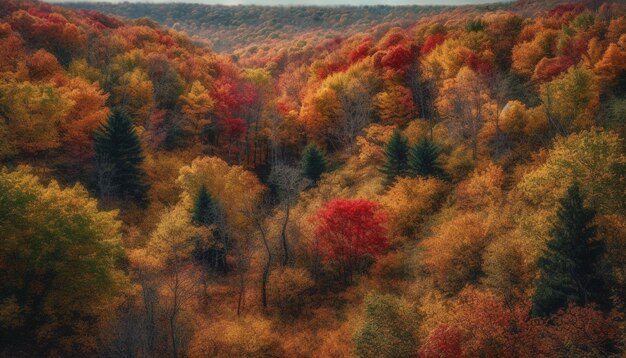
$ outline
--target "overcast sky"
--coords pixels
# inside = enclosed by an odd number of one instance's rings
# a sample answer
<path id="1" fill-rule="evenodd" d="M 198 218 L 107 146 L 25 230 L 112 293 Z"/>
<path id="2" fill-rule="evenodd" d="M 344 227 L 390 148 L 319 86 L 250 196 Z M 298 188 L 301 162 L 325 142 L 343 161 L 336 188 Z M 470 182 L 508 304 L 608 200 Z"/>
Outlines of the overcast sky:
<path id="1" fill-rule="evenodd" d="M 489 3 L 500 2 L 497 0 L 141 0 L 128 2 L 151 2 L 162 3 L 164 2 L 187 3 L 217 4 L 230 5 L 248 4 L 265 5 L 316 5 L 321 6 L 344 5 L 450 5 L 473 4 Z M 98 2 L 103 0 L 48 0 L 48 2 Z M 121 2 L 129 0 L 110 0 L 106 2 Z"/>

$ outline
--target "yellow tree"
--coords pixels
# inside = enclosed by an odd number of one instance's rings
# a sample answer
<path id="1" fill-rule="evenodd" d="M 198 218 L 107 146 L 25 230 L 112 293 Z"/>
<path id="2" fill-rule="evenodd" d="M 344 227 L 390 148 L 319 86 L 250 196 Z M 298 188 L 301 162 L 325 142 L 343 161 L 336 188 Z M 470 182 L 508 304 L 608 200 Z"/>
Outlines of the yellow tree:
<path id="1" fill-rule="evenodd" d="M 550 82 L 542 85 L 540 89 L 540 96 L 547 114 L 551 126 L 555 133 L 566 135 L 571 132 L 574 128 L 590 128 L 594 123 L 594 118 L 599 106 L 600 98 L 600 94 L 598 82 L 593 72 L 583 67 L 571 67 L 568 71 Z"/>
<path id="2" fill-rule="evenodd" d="M 103 318 L 113 313 L 116 295 L 121 291 L 125 282 L 125 276 L 117 268 L 123 253 L 120 244 L 120 232 L 121 222 L 116 219 L 117 212 L 99 212 L 97 201 L 89 196 L 86 190 L 79 185 L 63 189 L 54 181 L 45 186 L 24 167 L 12 172 L 0 170 L 0 229 L 2 236 L 0 247 L 0 334 L 3 338 L 3 343 L 13 347 L 11 351 L 33 356 L 81 356 L 91 354 L 96 334 L 96 324 Z"/>
<path id="3" fill-rule="evenodd" d="M 185 133 L 193 138 L 198 139 L 202 133 L 205 127 L 211 124 L 211 120 L 210 116 L 214 106 L 214 101 L 209 94 L 206 88 L 198 81 L 194 81 L 189 92 L 186 94 L 181 96 L 183 119 L 181 128 Z"/>
<path id="4" fill-rule="evenodd" d="M 59 126 L 72 106 L 72 102 L 64 96 L 58 89 L 46 84 L 35 84 L 28 82 L 17 83 L 9 80 L 9 82 L 0 82 L 0 105 L 3 109 L 0 115 L 4 118 L 0 123 L 0 156 L 12 156 L 19 153 L 32 154 L 56 148 L 60 146 L 59 133 Z"/>
<path id="5" fill-rule="evenodd" d="M 116 87 L 114 87 L 112 92 L 115 104 L 124 108 L 128 113 L 136 124 L 143 125 L 146 121 L 154 104 L 153 91 L 153 85 L 145 71 L 139 68 L 137 68 L 129 72 L 125 72 L 121 77 Z"/>
<path id="6" fill-rule="evenodd" d="M 437 109 L 441 116 L 446 122 L 451 131 L 462 138 L 471 141 L 473 158 L 476 159 L 478 148 L 478 133 L 490 114 L 490 110 L 487 107 L 491 101 L 487 88 L 480 77 L 473 71 L 467 67 L 463 67 L 455 77 L 444 81 L 436 102 Z"/>

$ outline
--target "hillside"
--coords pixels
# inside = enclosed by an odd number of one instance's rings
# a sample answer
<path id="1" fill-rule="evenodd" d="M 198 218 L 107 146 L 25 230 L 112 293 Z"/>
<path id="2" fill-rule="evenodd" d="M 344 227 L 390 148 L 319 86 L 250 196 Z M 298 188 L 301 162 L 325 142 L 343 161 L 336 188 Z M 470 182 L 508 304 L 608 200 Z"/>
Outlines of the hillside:
<path id="1" fill-rule="evenodd" d="M 554 3 L 523 0 L 510 5 L 448 8 L 412 8 L 411 16 L 401 17 L 406 8 L 270 8 L 132 4 L 96 5 L 98 11 L 53 5 L 33 0 L 7 0 L 0 5 L 0 357 L 128 356 L 133 357 L 622 357 L 626 351 L 626 146 L 626 6 L 619 2 Z M 129 11 L 131 20 L 99 11 Z M 238 31 L 218 39 L 234 21 Z M 192 36 L 180 30 L 198 25 Z"/>

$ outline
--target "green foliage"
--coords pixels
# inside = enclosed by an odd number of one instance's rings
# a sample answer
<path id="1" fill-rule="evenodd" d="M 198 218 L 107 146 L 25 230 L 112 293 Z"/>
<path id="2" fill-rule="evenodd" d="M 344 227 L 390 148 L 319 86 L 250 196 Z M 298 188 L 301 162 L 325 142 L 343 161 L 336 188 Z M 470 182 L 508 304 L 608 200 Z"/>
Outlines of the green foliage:
<path id="1" fill-rule="evenodd" d="M 82 349 L 89 337 L 93 337 L 95 325 L 101 315 L 107 312 L 119 290 L 123 277 L 114 265 L 120 257 L 119 235 L 120 222 L 116 220 L 116 212 L 98 212 L 96 200 L 92 199 L 80 185 L 62 190 L 55 181 L 46 187 L 39 183 L 38 179 L 22 168 L 14 172 L 0 171 L 0 231 L 3 235 L 0 244 L 0 345 L 14 347 L 16 352 L 23 350 L 37 356 L 47 356 L 55 353 L 60 356 L 70 355 L 72 349 Z"/>
<path id="2" fill-rule="evenodd" d="M 559 310 L 565 308 L 572 303 L 583 306 L 593 302 L 598 303 L 605 301 L 604 292 L 604 282 L 596 271 L 596 266 L 604 250 L 603 241 L 594 240 L 596 228 L 592 223 L 595 216 L 595 210 L 584 207 L 582 198 L 578 185 L 574 184 L 568 190 L 566 195 L 560 202 L 560 206 L 557 212 L 557 220 L 551 232 L 552 238 L 547 244 L 547 250 L 538 262 L 541 274 L 533 299 L 533 306 L 532 313 L 536 316 L 547 316 Z"/>
<path id="3" fill-rule="evenodd" d="M 381 170 L 386 176 L 386 182 L 389 184 L 393 182 L 396 177 L 406 175 L 408 171 L 408 142 L 406 138 L 402 136 L 400 130 L 395 130 L 390 140 L 387 144 L 385 148 L 386 163 Z"/>
<path id="4" fill-rule="evenodd" d="M 410 173 L 415 176 L 432 177 L 442 178 L 445 177 L 445 173 L 441 167 L 438 160 L 439 159 L 440 149 L 434 142 L 425 137 L 412 147 L 409 154 L 408 164 Z"/>
<path id="5" fill-rule="evenodd" d="M 371 294 L 366 297 L 365 323 L 355 334 L 353 338 L 356 347 L 354 352 L 360 357 L 366 358 L 373 357 L 386 357 L 393 358 L 414 356 L 418 346 L 416 335 L 418 321 L 414 314 L 409 313 L 410 309 L 403 301 L 390 295 L 381 295 Z"/>
<path id="6" fill-rule="evenodd" d="M 325 157 L 321 150 L 314 144 L 310 144 L 303 150 L 302 161 L 302 165 L 303 175 L 315 183 L 319 181 L 321 177 L 322 173 L 327 172 L 327 162 Z"/>
<path id="7" fill-rule="evenodd" d="M 199 225 L 206 226 L 213 224 L 216 207 L 216 204 L 207 189 L 206 186 L 202 185 L 194 201 L 194 204 L 192 210 L 192 221 L 195 225 Z"/>
<path id="8" fill-rule="evenodd" d="M 465 27 L 466 31 L 469 32 L 477 32 L 482 31 L 484 30 L 486 25 L 485 22 L 479 19 L 474 19 L 469 21 L 468 21 Z"/>
<path id="9" fill-rule="evenodd" d="M 148 202 L 147 193 L 149 186 L 146 180 L 146 176 L 141 166 L 144 160 L 143 152 L 139 138 L 136 133 L 132 120 L 125 111 L 115 108 L 106 122 L 95 135 L 96 151 L 96 158 L 99 167 L 98 171 L 101 195 L 105 196 L 109 193 L 121 199 L 133 199 L 142 206 L 146 207 Z"/>

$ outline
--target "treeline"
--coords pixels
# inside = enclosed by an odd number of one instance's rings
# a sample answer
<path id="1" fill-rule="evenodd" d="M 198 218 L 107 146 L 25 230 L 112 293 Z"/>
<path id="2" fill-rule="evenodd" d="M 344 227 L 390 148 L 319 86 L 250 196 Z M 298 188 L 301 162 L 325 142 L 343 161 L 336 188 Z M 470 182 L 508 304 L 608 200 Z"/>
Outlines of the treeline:
<path id="1" fill-rule="evenodd" d="M 215 51 L 231 51 L 251 45 L 265 44 L 275 39 L 294 39 L 303 34 L 322 29 L 325 36 L 348 36 L 357 32 L 365 31 L 382 24 L 392 24 L 396 26 L 408 26 L 421 18 L 439 13 L 450 8 L 441 6 L 373 6 L 351 7 L 346 6 L 324 7 L 287 6 L 283 7 L 203 5 L 199 4 L 187 4 L 103 3 L 73 3 L 69 2 L 63 5 L 73 8 L 95 10 L 133 19 L 147 17 L 158 22 L 193 35 L 200 39 L 208 40 Z M 484 11 L 507 7 L 505 5 L 482 6 Z"/>

